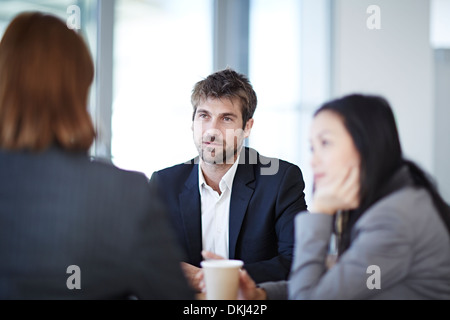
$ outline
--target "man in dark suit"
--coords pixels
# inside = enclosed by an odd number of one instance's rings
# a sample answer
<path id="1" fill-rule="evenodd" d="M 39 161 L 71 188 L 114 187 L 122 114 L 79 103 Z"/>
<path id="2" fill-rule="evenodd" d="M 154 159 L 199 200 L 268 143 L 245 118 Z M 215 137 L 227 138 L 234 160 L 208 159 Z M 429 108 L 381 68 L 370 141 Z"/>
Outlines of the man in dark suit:
<path id="1" fill-rule="evenodd" d="M 291 267 L 294 238 L 293 219 L 297 213 L 306 209 L 304 194 L 304 183 L 301 171 L 296 165 L 277 159 L 263 157 L 254 150 L 243 146 L 244 140 L 249 136 L 254 122 L 253 117 L 257 102 L 256 95 L 249 81 L 245 76 L 230 69 L 226 69 L 213 74 L 195 85 L 192 96 L 192 102 L 194 109 L 192 130 L 199 157 L 188 162 L 153 173 L 151 183 L 156 186 L 168 209 L 179 240 L 185 252 L 184 270 L 194 288 L 199 289 L 196 278 L 202 258 L 209 256 L 244 260 L 245 267 L 256 282 L 273 281 L 287 279 Z"/>

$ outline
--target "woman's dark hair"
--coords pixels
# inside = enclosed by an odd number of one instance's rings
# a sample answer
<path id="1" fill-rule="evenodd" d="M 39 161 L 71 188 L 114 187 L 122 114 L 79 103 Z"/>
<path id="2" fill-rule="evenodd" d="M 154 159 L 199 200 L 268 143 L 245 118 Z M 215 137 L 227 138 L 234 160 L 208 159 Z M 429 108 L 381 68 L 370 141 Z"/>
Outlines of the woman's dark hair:
<path id="1" fill-rule="evenodd" d="M 377 201 L 386 195 L 382 191 L 389 180 L 402 166 L 407 165 L 415 185 L 426 189 L 429 193 L 436 208 L 450 233 L 450 208 L 439 194 L 434 184 L 424 171 L 411 161 L 405 160 L 403 156 L 395 119 L 392 109 L 386 99 L 376 96 L 353 94 L 326 103 L 315 112 L 315 116 L 323 111 L 331 111 L 341 117 L 347 130 L 350 134 L 360 155 L 361 161 L 360 186 L 360 206 L 355 210 L 351 211 L 342 235 L 340 250 L 345 251 L 350 243 L 350 234 L 352 227 L 365 211 Z"/>

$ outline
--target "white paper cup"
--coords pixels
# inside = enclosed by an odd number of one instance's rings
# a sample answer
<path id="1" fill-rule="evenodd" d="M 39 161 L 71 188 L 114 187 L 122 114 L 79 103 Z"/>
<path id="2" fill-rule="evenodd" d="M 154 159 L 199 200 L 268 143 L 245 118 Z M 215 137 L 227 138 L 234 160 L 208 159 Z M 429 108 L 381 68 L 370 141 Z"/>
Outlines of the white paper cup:
<path id="1" fill-rule="evenodd" d="M 243 265 L 243 261 L 239 260 L 208 260 L 200 262 L 204 273 L 204 279 L 206 287 L 206 300 L 236 300 L 238 295 L 239 283 L 239 271 Z"/>

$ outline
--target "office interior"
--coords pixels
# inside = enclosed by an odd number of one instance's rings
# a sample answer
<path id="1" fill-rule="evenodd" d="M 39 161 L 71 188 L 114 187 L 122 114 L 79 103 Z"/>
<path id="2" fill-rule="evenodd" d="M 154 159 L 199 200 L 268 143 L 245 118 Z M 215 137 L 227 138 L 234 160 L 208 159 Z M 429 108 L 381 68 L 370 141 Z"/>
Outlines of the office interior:
<path id="1" fill-rule="evenodd" d="M 305 175 L 307 203 L 312 194 L 312 173 L 309 167 L 309 126 L 314 112 L 323 102 L 351 93 L 361 93 L 381 95 L 388 99 L 394 109 L 405 156 L 415 161 L 433 176 L 446 202 L 450 202 L 450 82 L 450 0 L 40 0 L 0 0 L 0 36 L 14 16 L 23 11 L 39 10 L 59 16 L 72 26 L 79 23 L 77 30 L 87 41 L 96 65 L 96 76 L 92 87 L 88 106 L 99 136 L 91 149 L 91 155 L 127 170 L 140 171 L 150 177 L 154 171 L 189 160 L 196 155 L 191 132 L 192 110 L 190 96 L 193 85 L 213 72 L 228 67 L 249 76 L 258 97 L 254 128 L 246 144 L 264 155 L 280 158 L 299 165 Z"/>

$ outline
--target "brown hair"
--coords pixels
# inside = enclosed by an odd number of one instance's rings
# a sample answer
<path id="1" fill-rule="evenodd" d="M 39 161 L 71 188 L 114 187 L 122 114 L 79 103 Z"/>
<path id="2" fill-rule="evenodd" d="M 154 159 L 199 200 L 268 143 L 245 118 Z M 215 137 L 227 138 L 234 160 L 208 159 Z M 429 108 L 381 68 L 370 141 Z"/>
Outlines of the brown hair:
<path id="1" fill-rule="evenodd" d="M 194 109 L 193 118 L 195 117 L 196 111 L 199 104 L 203 101 L 209 98 L 217 99 L 226 98 L 231 99 L 238 98 L 241 103 L 241 108 L 243 120 L 243 128 L 245 128 L 247 121 L 253 117 L 257 104 L 257 96 L 252 86 L 246 76 L 240 74 L 229 68 L 210 75 L 205 79 L 195 84 L 191 97 L 191 102 Z"/>
<path id="2" fill-rule="evenodd" d="M 0 44 L 0 147 L 11 150 L 23 150 L 40 151 L 56 143 L 66 150 L 75 151 L 87 151 L 95 139 L 95 131 L 87 107 L 88 92 L 94 76 L 94 66 L 88 49 L 82 38 L 75 32 L 67 28 L 66 24 L 58 18 L 37 12 L 19 14 L 9 25 Z"/>

